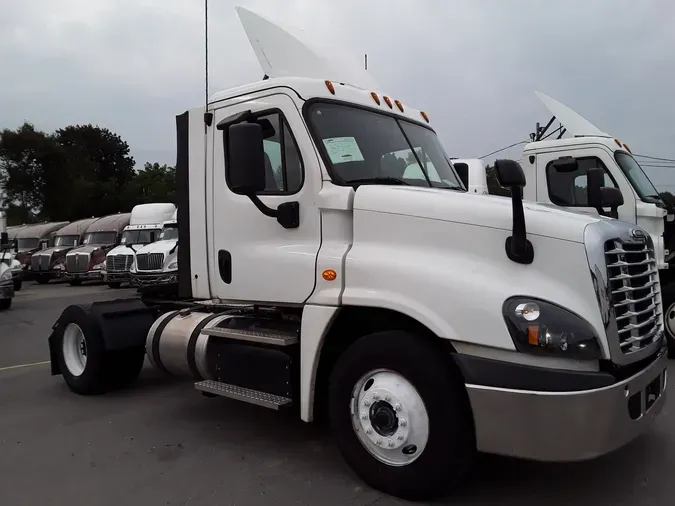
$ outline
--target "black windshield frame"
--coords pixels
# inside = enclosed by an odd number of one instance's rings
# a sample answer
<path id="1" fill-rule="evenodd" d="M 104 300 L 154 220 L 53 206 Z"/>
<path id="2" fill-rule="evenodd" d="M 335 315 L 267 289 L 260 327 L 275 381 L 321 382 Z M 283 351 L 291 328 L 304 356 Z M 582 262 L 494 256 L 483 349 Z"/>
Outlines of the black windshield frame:
<path id="1" fill-rule="evenodd" d="M 658 190 L 645 171 L 631 153 L 621 150 L 616 150 L 614 153 L 614 159 L 622 172 L 642 202 L 653 203 L 653 199 L 660 199 L 659 191 Z M 625 159 L 629 159 L 633 161 L 651 187 L 647 189 L 643 188 L 642 183 L 644 183 L 634 176 L 624 162 Z"/>
<path id="2" fill-rule="evenodd" d="M 334 99 L 320 98 L 308 99 L 303 106 L 302 112 L 305 123 L 324 164 L 333 184 L 338 186 L 353 187 L 359 184 L 355 181 L 344 181 L 335 171 L 325 146 L 310 115 L 312 108 L 317 104 L 333 105 L 388 117 L 395 121 L 409 148 L 416 158 L 418 167 L 426 166 L 426 160 L 423 164 L 418 155 L 417 148 L 412 145 L 408 134 L 403 125 L 424 129 L 435 136 L 441 149 L 443 159 L 447 164 L 454 177 L 457 187 L 451 186 L 436 186 L 430 181 L 426 170 L 422 171 L 428 184 L 420 187 L 450 189 L 464 192 L 468 191 L 442 146 L 435 130 L 428 125 L 405 117 L 392 111 L 381 110 L 359 104 Z"/>

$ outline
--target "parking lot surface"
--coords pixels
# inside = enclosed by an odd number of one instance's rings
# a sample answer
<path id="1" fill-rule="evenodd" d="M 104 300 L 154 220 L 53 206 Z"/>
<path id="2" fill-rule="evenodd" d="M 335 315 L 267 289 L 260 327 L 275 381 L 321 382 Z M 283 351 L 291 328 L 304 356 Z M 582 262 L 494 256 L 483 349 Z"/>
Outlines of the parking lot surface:
<path id="1" fill-rule="evenodd" d="M 0 313 L 0 506 L 44 505 L 92 506 L 231 505 L 394 505 L 407 504 L 371 490 L 351 474 L 325 431 L 262 408 L 223 399 L 207 399 L 195 393 L 191 384 L 165 380 L 147 365 L 135 387 L 99 397 L 83 397 L 70 393 L 60 377 L 49 375 L 47 340 L 52 324 L 66 305 L 129 296 L 132 290 L 112 290 L 104 286 L 35 285 L 27 282 L 9 311 Z M 577 464 L 543 464 L 482 455 L 471 481 L 456 494 L 437 504 L 521 506 L 526 505 L 625 506 L 672 505 L 675 501 L 672 483 L 675 466 L 675 394 L 672 380 L 668 386 L 670 398 L 654 430 L 621 450 L 594 461 Z M 675 377 L 675 366 L 671 365 L 668 376 Z M 566 434 L 552 433 L 551 437 L 564 438 Z"/>

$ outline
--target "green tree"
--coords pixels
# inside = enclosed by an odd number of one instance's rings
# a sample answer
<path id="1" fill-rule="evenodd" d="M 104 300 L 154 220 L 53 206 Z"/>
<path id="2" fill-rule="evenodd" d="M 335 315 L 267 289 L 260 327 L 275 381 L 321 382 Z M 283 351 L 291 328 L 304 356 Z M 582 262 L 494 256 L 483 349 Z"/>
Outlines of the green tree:
<path id="1" fill-rule="evenodd" d="M 143 203 L 156 202 L 168 202 L 177 203 L 176 184 L 176 173 L 174 167 L 157 163 L 145 163 L 144 168 L 136 173 L 133 180 L 127 189 L 127 195 L 126 199 L 134 205 Z"/>

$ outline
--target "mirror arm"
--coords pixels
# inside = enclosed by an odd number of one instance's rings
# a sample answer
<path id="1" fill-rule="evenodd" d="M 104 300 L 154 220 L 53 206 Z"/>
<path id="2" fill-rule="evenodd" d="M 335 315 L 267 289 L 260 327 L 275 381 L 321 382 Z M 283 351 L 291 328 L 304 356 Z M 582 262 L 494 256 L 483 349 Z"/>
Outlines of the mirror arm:
<path id="1" fill-rule="evenodd" d="M 506 252 L 509 259 L 515 262 L 523 264 L 531 264 L 534 258 L 534 249 L 532 243 L 527 239 L 521 186 L 511 186 L 512 202 L 512 212 L 513 220 L 512 235 L 506 239 L 505 246 Z"/>
<path id="2" fill-rule="evenodd" d="M 250 194 L 252 195 L 247 195 L 248 197 L 260 212 L 269 217 L 274 218 L 278 217 L 278 211 L 265 205 L 255 194 Z"/>

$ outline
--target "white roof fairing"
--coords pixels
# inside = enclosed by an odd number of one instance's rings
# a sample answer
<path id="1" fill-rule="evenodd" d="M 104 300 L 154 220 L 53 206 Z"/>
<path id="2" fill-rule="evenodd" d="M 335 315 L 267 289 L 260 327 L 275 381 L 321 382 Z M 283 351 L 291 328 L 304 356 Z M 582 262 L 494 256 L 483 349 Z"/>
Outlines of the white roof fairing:
<path id="1" fill-rule="evenodd" d="M 570 135 L 577 136 L 611 137 L 610 135 L 600 130 L 594 125 L 574 111 L 568 107 L 554 99 L 542 93 L 535 91 L 535 93 L 552 115 L 560 122 Z"/>
<path id="2" fill-rule="evenodd" d="M 378 85 L 368 72 L 340 54 L 323 54 L 324 49 L 319 49 L 315 43 L 309 42 L 304 34 L 300 35 L 297 29 L 284 28 L 245 8 L 237 6 L 236 10 L 252 47 L 265 74 L 271 78 L 286 77 L 304 77 L 335 81 L 370 90 L 379 89 Z"/>

